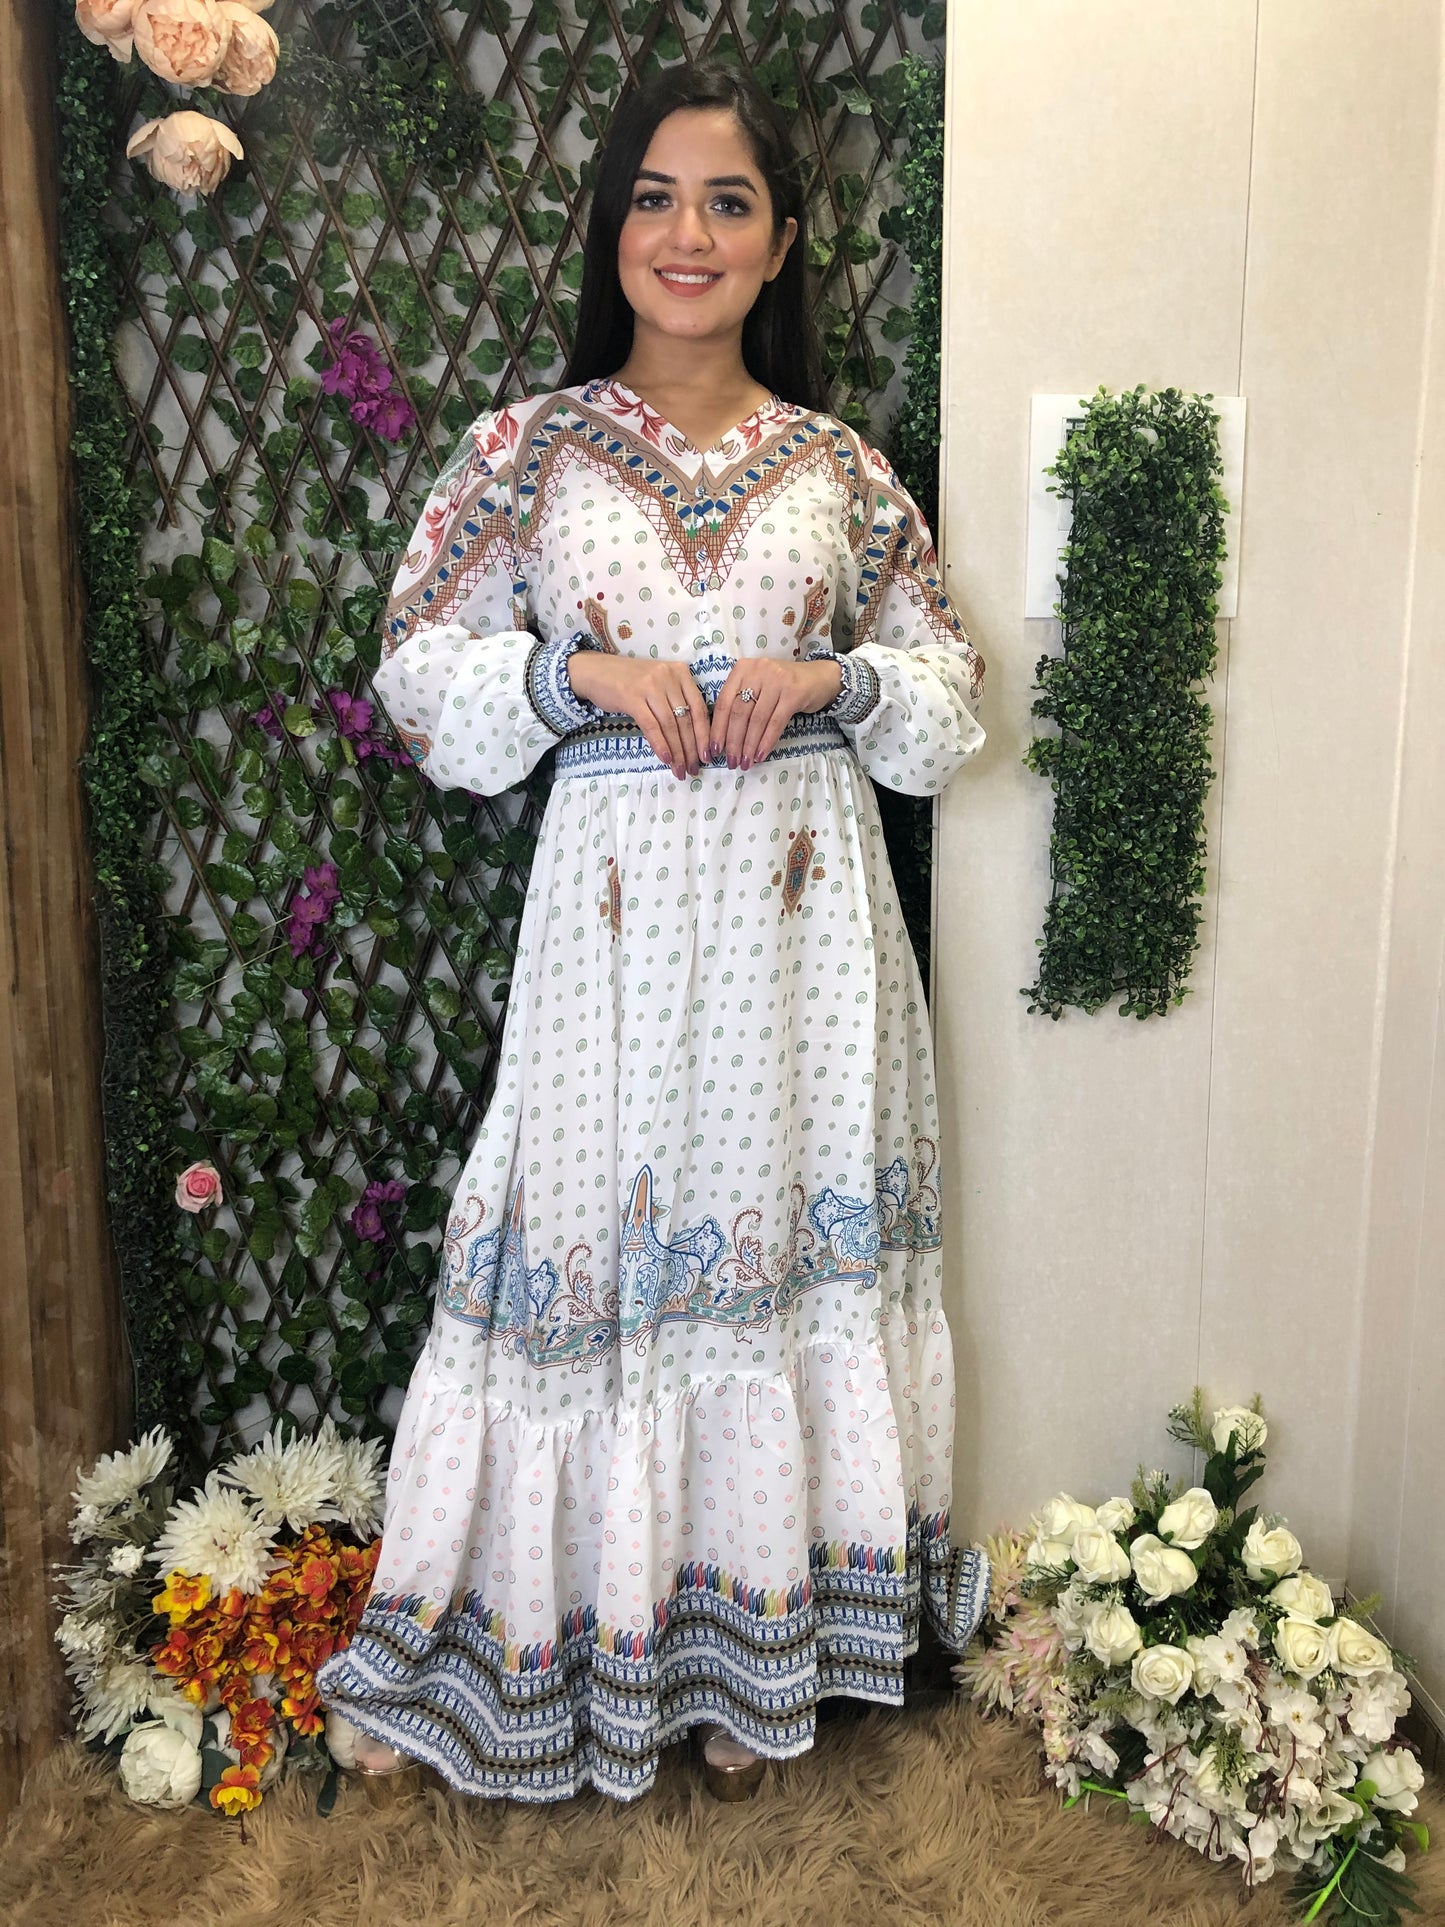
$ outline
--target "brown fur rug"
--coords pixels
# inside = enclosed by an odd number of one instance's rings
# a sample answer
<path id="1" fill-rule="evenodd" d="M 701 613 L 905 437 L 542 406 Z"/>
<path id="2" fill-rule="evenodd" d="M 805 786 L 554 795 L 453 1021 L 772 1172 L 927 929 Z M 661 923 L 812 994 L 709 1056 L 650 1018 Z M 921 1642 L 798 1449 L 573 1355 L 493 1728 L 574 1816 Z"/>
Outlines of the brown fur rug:
<path id="1" fill-rule="evenodd" d="M 770 1771 L 755 1800 L 727 1807 L 706 1795 L 686 1746 L 672 1749 L 654 1791 L 626 1807 L 593 1793 L 549 1808 L 459 1799 L 433 1787 L 374 1809 L 355 1779 L 346 1780 L 329 1819 L 314 1814 L 315 1782 L 292 1776 L 242 1828 L 198 1809 L 162 1814 L 127 1803 L 109 1765 L 69 1745 L 34 1774 L 0 1857 L 0 1918 L 7 1927 L 377 1927 L 887 1927 L 1284 1927 L 1297 1918 L 1279 1879 L 1246 1903 L 1237 1870 L 1209 1865 L 1188 1849 L 1129 1824 L 1109 1801 L 1068 1811 L 1043 1780 L 1030 1736 L 1007 1721 L 983 1720 L 957 1699 L 897 1711 L 873 1710 L 821 1723 L 814 1752 Z M 1438 1831 L 1435 1851 L 1412 1859 L 1425 1922 L 1445 1922 L 1445 1830 L 1438 1784 L 1421 1811 Z"/>

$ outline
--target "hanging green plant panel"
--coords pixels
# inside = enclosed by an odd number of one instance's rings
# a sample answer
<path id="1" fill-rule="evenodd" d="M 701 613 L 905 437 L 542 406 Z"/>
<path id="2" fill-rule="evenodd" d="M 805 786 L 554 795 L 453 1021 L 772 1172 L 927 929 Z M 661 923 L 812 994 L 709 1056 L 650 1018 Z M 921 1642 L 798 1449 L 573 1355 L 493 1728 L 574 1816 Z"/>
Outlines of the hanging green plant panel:
<path id="1" fill-rule="evenodd" d="M 1032 741 L 1024 761 L 1053 784 L 1055 800 L 1050 852 L 1053 886 L 1029 1008 L 1057 1018 L 1071 1005 L 1091 1012 L 1119 997 L 1121 1015 L 1161 1015 L 1184 997 L 1197 942 L 1206 853 L 1204 806 L 1212 775 L 1209 707 L 1202 690 L 1216 656 L 1215 620 L 1225 533 L 1217 417 L 1209 398 L 1141 388 L 1113 397 L 1099 390 L 1050 471 L 1073 513 L 1060 596 L 1061 654 L 1040 659 L 1034 714 L 1056 728 Z"/>
<path id="2" fill-rule="evenodd" d="M 889 426 L 906 401 L 901 354 L 916 329 L 906 230 L 924 231 L 900 184 L 912 110 L 923 152 L 936 152 L 941 4 L 607 6 L 369 0 L 360 6 L 277 7 L 281 68 L 254 98 L 176 94 L 82 40 L 61 8 L 64 261 L 75 353 L 96 723 L 88 774 L 101 881 L 110 1183 L 137 1382 L 137 1425 L 170 1424 L 202 1464 L 279 1417 L 305 1426 L 325 1412 L 365 1430 L 386 1430 L 428 1324 L 451 1190 L 491 1088 L 547 769 L 506 797 L 435 792 L 398 751 L 370 691 L 385 592 L 431 481 L 479 413 L 559 383 L 572 337 L 595 152 L 627 77 L 688 56 L 722 53 L 751 68 L 792 116 L 811 172 L 813 294 L 838 412 L 897 459 L 906 484 L 932 503 L 936 441 L 894 449 Z M 213 195 L 178 196 L 120 158 L 135 127 L 184 104 L 231 123 L 245 154 Z M 178 1174 L 192 1162 L 216 1167 L 222 1197 L 193 1213 L 172 1197 Z M 918 323 L 924 375 L 937 386 L 937 291 L 928 290 Z M 918 865 L 912 821 L 894 827 L 900 870 Z"/>

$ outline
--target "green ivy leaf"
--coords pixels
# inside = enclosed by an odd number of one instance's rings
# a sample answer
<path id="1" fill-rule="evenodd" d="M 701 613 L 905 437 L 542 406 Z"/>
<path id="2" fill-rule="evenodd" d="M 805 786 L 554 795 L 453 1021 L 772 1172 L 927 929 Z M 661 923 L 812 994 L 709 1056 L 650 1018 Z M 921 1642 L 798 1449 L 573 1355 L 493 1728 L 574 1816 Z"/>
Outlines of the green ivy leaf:
<path id="1" fill-rule="evenodd" d="M 237 565 L 236 551 L 233 545 L 215 537 L 207 537 L 203 544 L 202 557 L 205 569 L 213 584 L 228 583 L 234 575 Z"/>
<path id="2" fill-rule="evenodd" d="M 188 372 L 199 374 L 210 368 L 212 357 L 210 345 L 204 337 L 196 334 L 184 333 L 177 337 L 170 350 L 170 358 L 176 366 Z"/>
<path id="3" fill-rule="evenodd" d="M 455 987 L 437 977 L 429 977 L 424 981 L 423 992 L 427 1005 L 433 1016 L 442 1021 L 449 1021 L 457 1018 L 461 1008 L 460 997 Z"/>
<path id="4" fill-rule="evenodd" d="M 204 873 L 208 883 L 217 893 L 231 897 L 239 903 L 249 901 L 256 893 L 256 882 L 249 870 L 238 864 L 227 862 L 211 862 L 206 865 Z"/>

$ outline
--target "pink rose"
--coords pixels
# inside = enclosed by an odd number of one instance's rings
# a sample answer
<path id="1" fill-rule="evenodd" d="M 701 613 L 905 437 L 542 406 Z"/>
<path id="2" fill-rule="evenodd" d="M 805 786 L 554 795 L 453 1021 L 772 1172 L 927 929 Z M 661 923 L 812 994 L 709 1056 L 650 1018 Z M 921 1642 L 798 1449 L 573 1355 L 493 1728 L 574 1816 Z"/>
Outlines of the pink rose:
<path id="1" fill-rule="evenodd" d="M 210 1162 L 201 1161 L 192 1164 L 178 1175 L 175 1190 L 175 1202 L 179 1208 L 194 1215 L 222 1201 L 222 1187 L 219 1173 Z"/>
<path id="2" fill-rule="evenodd" d="M 116 60 L 124 63 L 130 60 L 133 46 L 132 17 L 135 0 L 76 0 L 76 23 L 85 38 L 94 44 L 106 46 Z"/>
<path id="3" fill-rule="evenodd" d="M 132 17 L 135 49 L 144 63 L 163 79 L 179 85 L 198 86 L 209 84 L 225 56 L 232 28 L 214 0 L 136 0 Z"/>
<path id="4" fill-rule="evenodd" d="M 279 51 L 277 35 L 244 0 L 219 0 L 219 11 L 230 24 L 231 32 L 227 51 L 215 75 L 215 84 L 226 93 L 247 96 L 254 95 L 274 77 Z"/>
<path id="5" fill-rule="evenodd" d="M 142 156 L 155 178 L 178 192 L 212 192 L 228 174 L 233 158 L 242 158 L 242 146 L 233 131 L 222 123 L 187 109 L 144 124 L 128 142 L 126 150 L 128 157 Z"/>

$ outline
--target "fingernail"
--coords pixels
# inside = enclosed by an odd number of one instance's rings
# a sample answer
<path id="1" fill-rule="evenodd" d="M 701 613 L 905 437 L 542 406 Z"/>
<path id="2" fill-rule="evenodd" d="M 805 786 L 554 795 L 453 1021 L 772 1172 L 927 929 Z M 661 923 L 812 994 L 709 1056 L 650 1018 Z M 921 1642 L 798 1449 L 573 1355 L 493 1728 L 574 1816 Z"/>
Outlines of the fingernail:
<path id="1" fill-rule="evenodd" d="M 743 771 L 749 770 L 751 766 L 751 761 L 748 757 L 744 756 L 741 760 L 740 766 Z"/>
<path id="2" fill-rule="evenodd" d="M 674 774 L 677 779 L 681 780 L 685 774 L 684 769 L 680 766 L 674 766 Z"/>
<path id="3" fill-rule="evenodd" d="M 727 760 L 727 765 L 730 770 L 735 770 L 738 766 L 737 759 L 730 755 Z"/>

